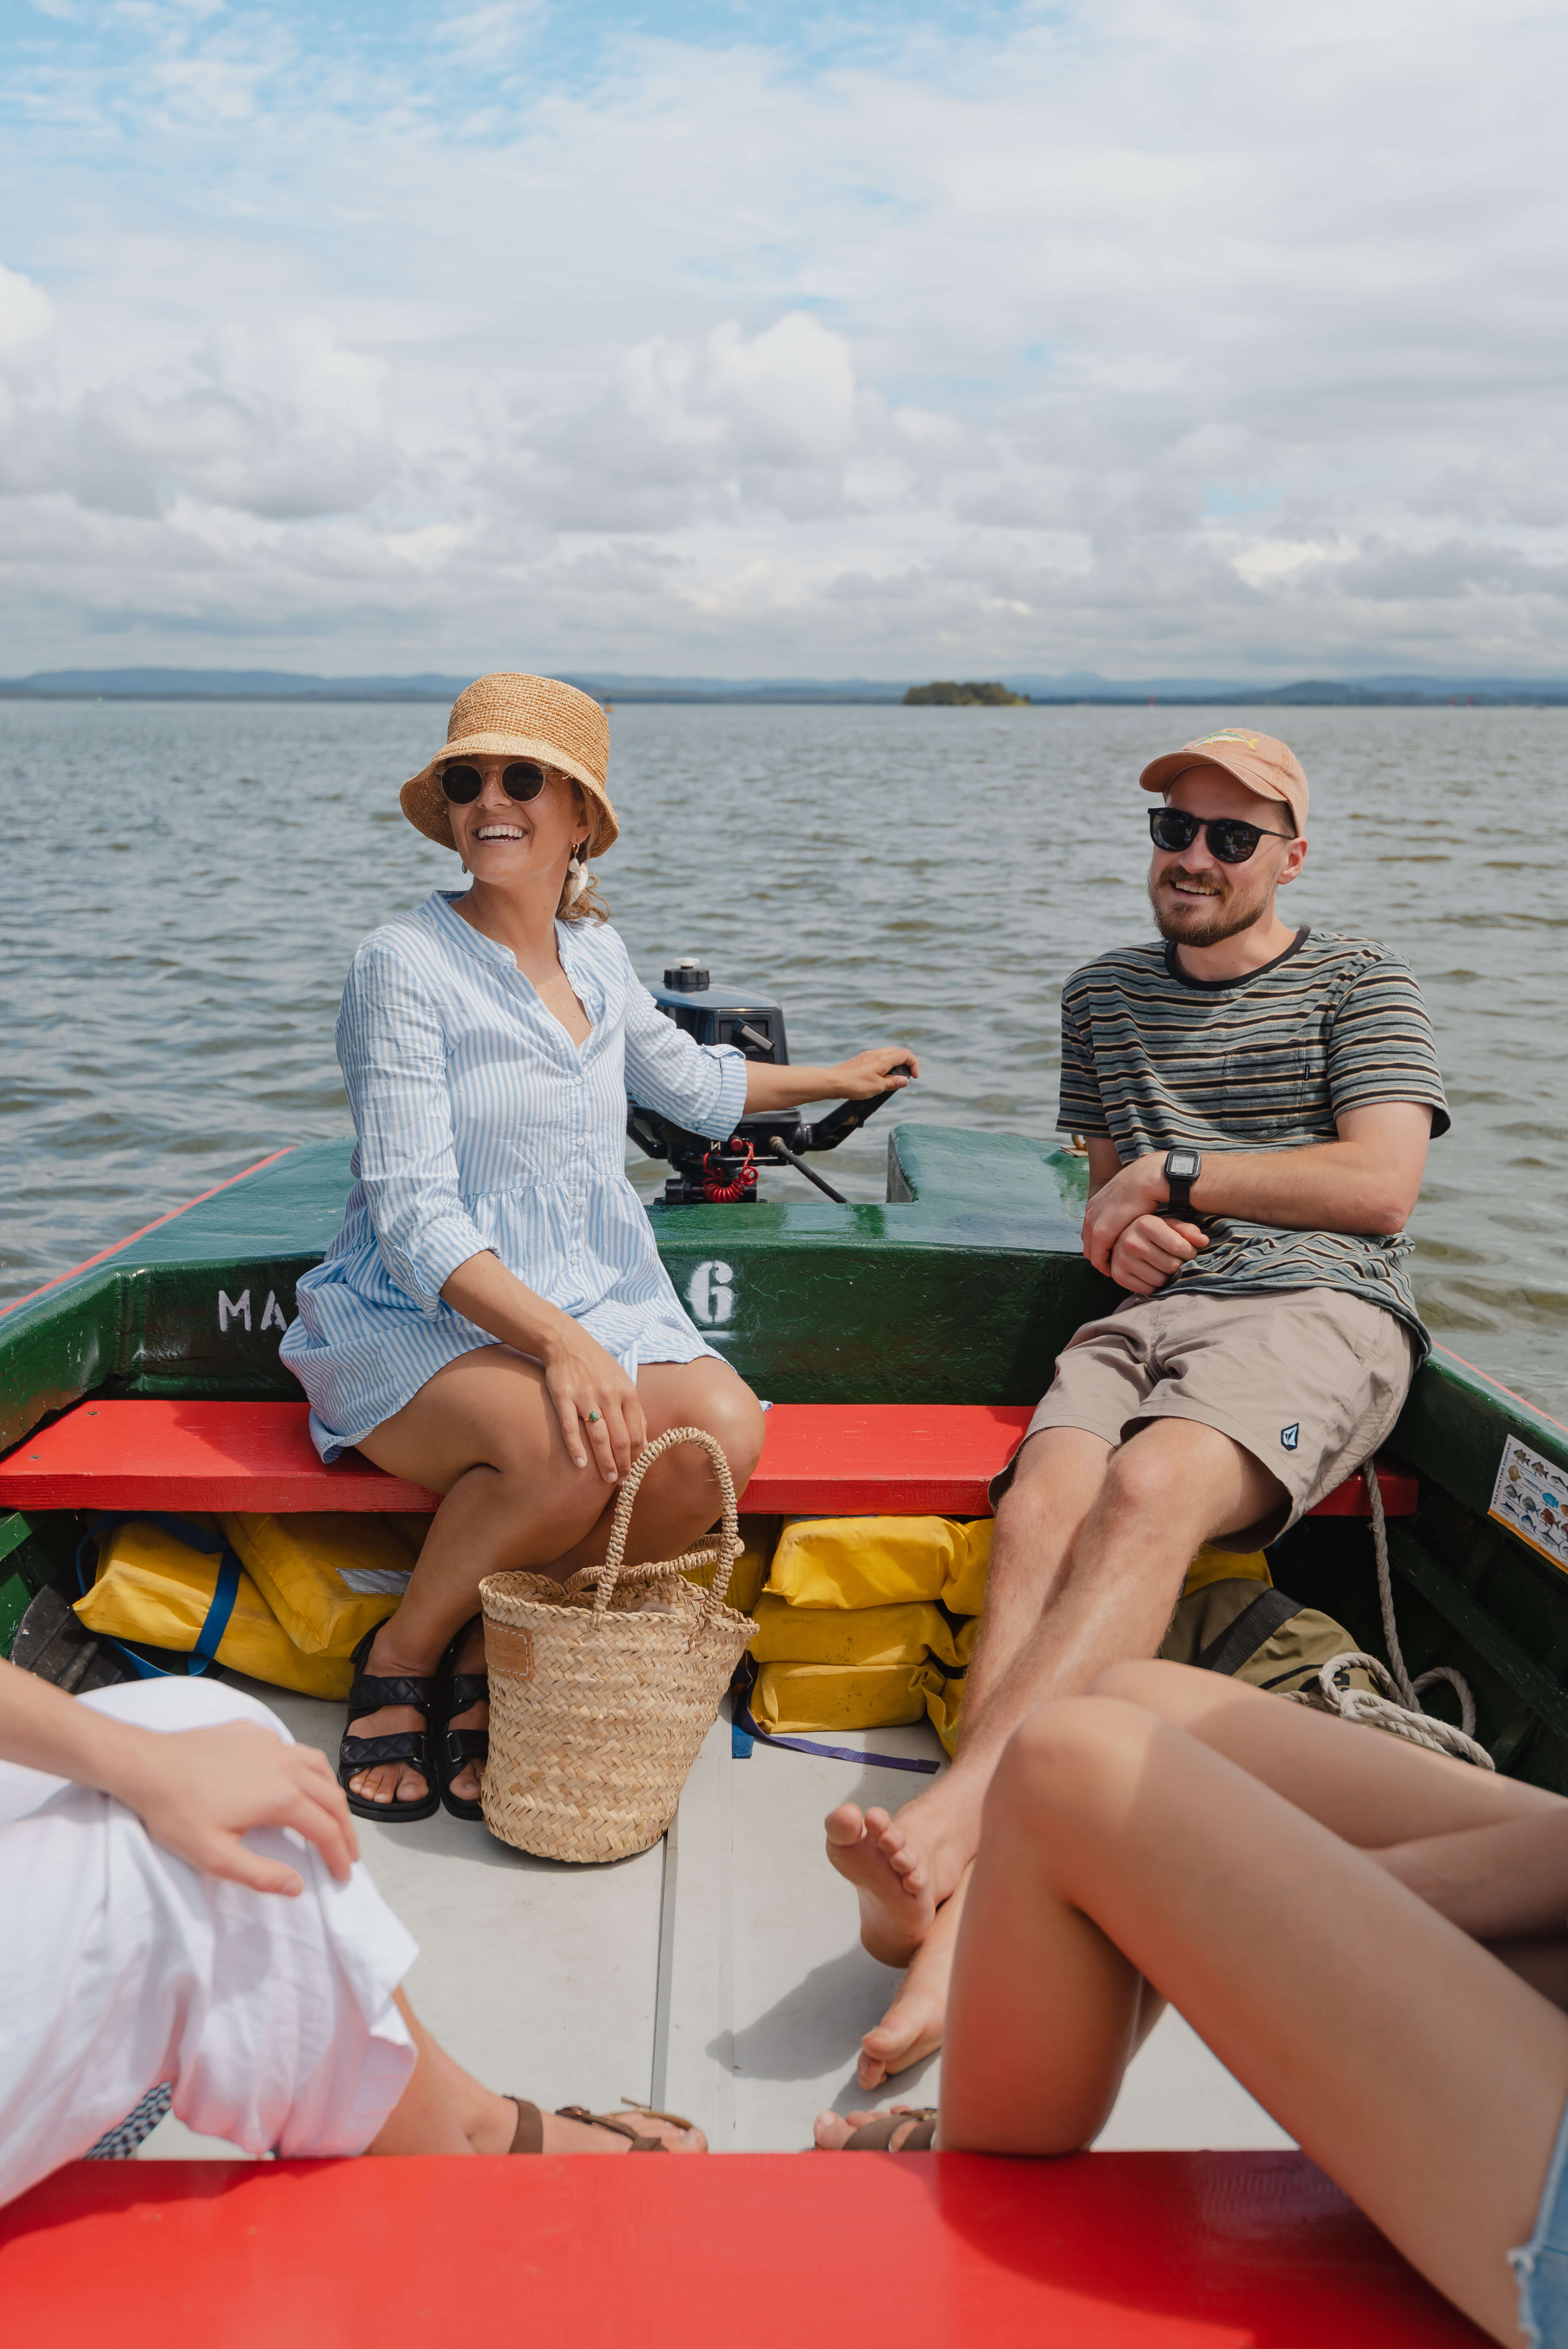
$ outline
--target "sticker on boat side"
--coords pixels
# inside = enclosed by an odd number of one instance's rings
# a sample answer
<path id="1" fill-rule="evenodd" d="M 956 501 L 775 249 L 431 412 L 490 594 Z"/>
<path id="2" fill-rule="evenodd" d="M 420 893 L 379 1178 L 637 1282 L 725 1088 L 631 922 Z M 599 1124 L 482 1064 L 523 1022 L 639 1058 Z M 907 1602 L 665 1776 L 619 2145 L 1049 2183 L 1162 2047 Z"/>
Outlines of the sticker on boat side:
<path id="1" fill-rule="evenodd" d="M 1558 1467 L 1510 1436 L 1499 1466 L 1489 1515 L 1568 1573 L 1568 1471 Z"/>

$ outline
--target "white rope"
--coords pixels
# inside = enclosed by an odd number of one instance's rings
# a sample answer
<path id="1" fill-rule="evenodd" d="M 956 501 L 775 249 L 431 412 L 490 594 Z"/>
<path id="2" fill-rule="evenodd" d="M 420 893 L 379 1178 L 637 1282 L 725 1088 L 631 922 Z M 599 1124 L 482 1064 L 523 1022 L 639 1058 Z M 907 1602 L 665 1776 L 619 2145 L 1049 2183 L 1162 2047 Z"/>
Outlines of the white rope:
<path id="1" fill-rule="evenodd" d="M 1383 1630 L 1391 1670 L 1364 1651 L 1347 1651 L 1328 1661 L 1319 1670 L 1317 1690 L 1298 1692 L 1296 1701 L 1358 1723 L 1387 1730 L 1429 1750 L 1455 1756 L 1491 1772 L 1495 1765 L 1488 1751 L 1475 1739 L 1476 1710 L 1468 1681 L 1453 1667 L 1438 1666 L 1411 1680 L 1405 1665 L 1396 1623 L 1385 1516 L 1374 1463 L 1367 1462 L 1361 1472 L 1368 1492 Z M 1460 1702 L 1462 1727 L 1457 1728 L 1424 1713 L 1419 1692 L 1441 1680 L 1454 1686 Z M 1346 1670 L 1358 1665 L 1378 1684 L 1373 1691 L 1349 1687 Z"/>

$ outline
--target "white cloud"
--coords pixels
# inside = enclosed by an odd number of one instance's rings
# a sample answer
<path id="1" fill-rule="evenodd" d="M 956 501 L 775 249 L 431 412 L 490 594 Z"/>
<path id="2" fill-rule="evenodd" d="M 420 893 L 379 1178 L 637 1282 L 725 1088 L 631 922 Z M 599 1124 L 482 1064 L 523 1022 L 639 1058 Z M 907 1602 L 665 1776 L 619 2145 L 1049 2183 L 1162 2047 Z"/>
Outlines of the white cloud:
<path id="1" fill-rule="evenodd" d="M 493 4 L 455 11 L 436 21 L 432 35 L 449 57 L 469 67 L 496 67 L 514 59 L 520 48 L 527 45 L 547 14 L 544 0 L 493 0 Z"/>
<path id="2" fill-rule="evenodd" d="M 364 508 L 388 481 L 400 461 L 382 419 L 377 364 L 336 347 L 325 320 L 284 318 L 265 336 L 241 323 L 223 326 L 183 365 L 148 377 L 113 377 L 69 401 L 51 379 L 30 384 L 26 398 L 13 400 L 0 457 L 0 488 L 32 495 L 65 495 L 84 507 L 155 517 L 184 498 L 284 522 Z M 49 305 L 25 279 L 23 299 L 0 281 L 0 369 L 5 364 L 8 323 L 19 318 L 18 356 L 25 362 L 48 336 Z"/>
<path id="3" fill-rule="evenodd" d="M 54 327 L 54 308 L 46 293 L 25 274 L 0 264 L 0 371 L 12 378 L 30 373 L 40 361 Z"/>
<path id="4" fill-rule="evenodd" d="M 0 281 L 0 364 L 13 405 L 1 445 L 0 594 L 15 667 L 62 664 L 109 629 L 137 659 L 190 656 L 180 632 L 200 624 L 269 659 L 309 638 L 324 668 L 462 667 L 504 657 L 625 667 L 905 674 L 944 657 L 976 668 L 1311 672 L 1455 664 L 1557 670 L 1568 529 L 1556 104 L 1568 24 L 1522 0 L 1333 0 L 1306 17 L 1236 0 L 1122 0 L 952 34 L 926 26 L 854 59 L 640 38 L 551 74 L 574 19 L 538 5 L 463 8 L 356 53 L 280 6 L 215 12 L 201 4 L 111 16 L 129 49 L 112 67 L 67 43 L 16 78 L 12 112 L 13 246 Z"/>

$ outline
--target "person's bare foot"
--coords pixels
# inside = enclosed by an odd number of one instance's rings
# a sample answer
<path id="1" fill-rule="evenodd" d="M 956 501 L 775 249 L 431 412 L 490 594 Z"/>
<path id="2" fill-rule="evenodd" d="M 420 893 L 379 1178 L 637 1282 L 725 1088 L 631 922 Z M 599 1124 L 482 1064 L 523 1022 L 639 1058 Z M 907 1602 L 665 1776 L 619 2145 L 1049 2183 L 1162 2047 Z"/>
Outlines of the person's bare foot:
<path id="1" fill-rule="evenodd" d="M 814 2124 L 813 2136 L 816 2150 L 841 2150 L 850 2136 L 857 2128 L 891 2114 L 910 2113 L 908 2127 L 894 2131 L 887 2150 L 897 2152 L 919 2118 L 913 2106 L 895 2105 L 885 2108 L 854 2110 L 845 2116 L 828 2110 L 819 2114 Z"/>
<path id="2" fill-rule="evenodd" d="M 914 1799 L 892 1816 L 875 1806 L 863 1813 L 848 1802 L 829 1815 L 826 1824 L 828 1857 L 836 1869 L 855 1886 L 860 1901 L 862 1946 L 883 1964 L 905 1966 L 930 1930 L 938 1907 L 952 1894 L 978 1841 L 978 1812 L 950 1795 L 951 1773 L 938 1787 Z"/>
<path id="3" fill-rule="evenodd" d="M 874 1807 L 862 1814 L 856 1805 L 844 1803 L 829 1815 L 825 1822 L 827 1857 L 833 1867 L 855 1888 L 859 1899 L 861 1944 L 877 1961 L 898 1969 L 906 1966 L 930 1928 L 935 1910 L 922 1871 L 917 1877 L 913 1860 L 903 1868 L 896 1868 L 884 1844 L 892 1837 L 893 1824 L 886 1811 Z"/>
<path id="4" fill-rule="evenodd" d="M 856 2082 L 863 2089 L 875 2090 L 891 2077 L 922 2062 L 943 2044 L 946 2005 L 958 1929 L 970 1871 L 967 1868 L 955 1893 L 937 1909 L 930 1930 L 913 1956 L 903 1980 L 882 2020 L 862 2036 Z"/>

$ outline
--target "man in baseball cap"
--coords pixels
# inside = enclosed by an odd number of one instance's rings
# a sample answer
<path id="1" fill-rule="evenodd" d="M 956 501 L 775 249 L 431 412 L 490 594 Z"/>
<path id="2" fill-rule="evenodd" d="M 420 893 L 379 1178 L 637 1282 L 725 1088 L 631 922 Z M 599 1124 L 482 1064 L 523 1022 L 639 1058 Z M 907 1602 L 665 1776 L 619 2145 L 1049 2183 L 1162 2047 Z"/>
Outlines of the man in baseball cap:
<path id="1" fill-rule="evenodd" d="M 1410 1288 L 1404 1226 L 1417 1201 L 1429 1140 L 1449 1126 L 1430 1026 L 1416 979 L 1402 957 L 1370 938 L 1284 921 L 1276 900 L 1306 864 L 1307 777 L 1285 743 L 1249 728 L 1224 725 L 1143 768 L 1153 852 L 1147 885 L 1160 937 L 1113 947 L 1071 977 L 1063 990 L 1059 1128 L 1085 1140 L 1090 1177 L 1084 1253 L 1123 1293 L 1112 1309 L 1078 1329 L 1013 1462 L 993 1489 L 997 1509 L 982 1633 L 966 1679 L 962 1737 L 953 1768 L 892 1817 L 845 1805 L 828 1820 L 830 1857 L 858 1888 L 865 1943 L 886 1962 L 915 1961 L 891 2014 L 866 2040 L 861 2084 L 870 2087 L 935 2043 L 963 1876 L 976 1847 L 984 1795 L 1008 1737 L 1044 1700 L 1086 1690 L 1114 1662 L 1156 1654 L 1200 1547 L 1255 1553 L 1372 1456 L 1391 1430 L 1428 1341 Z"/>

